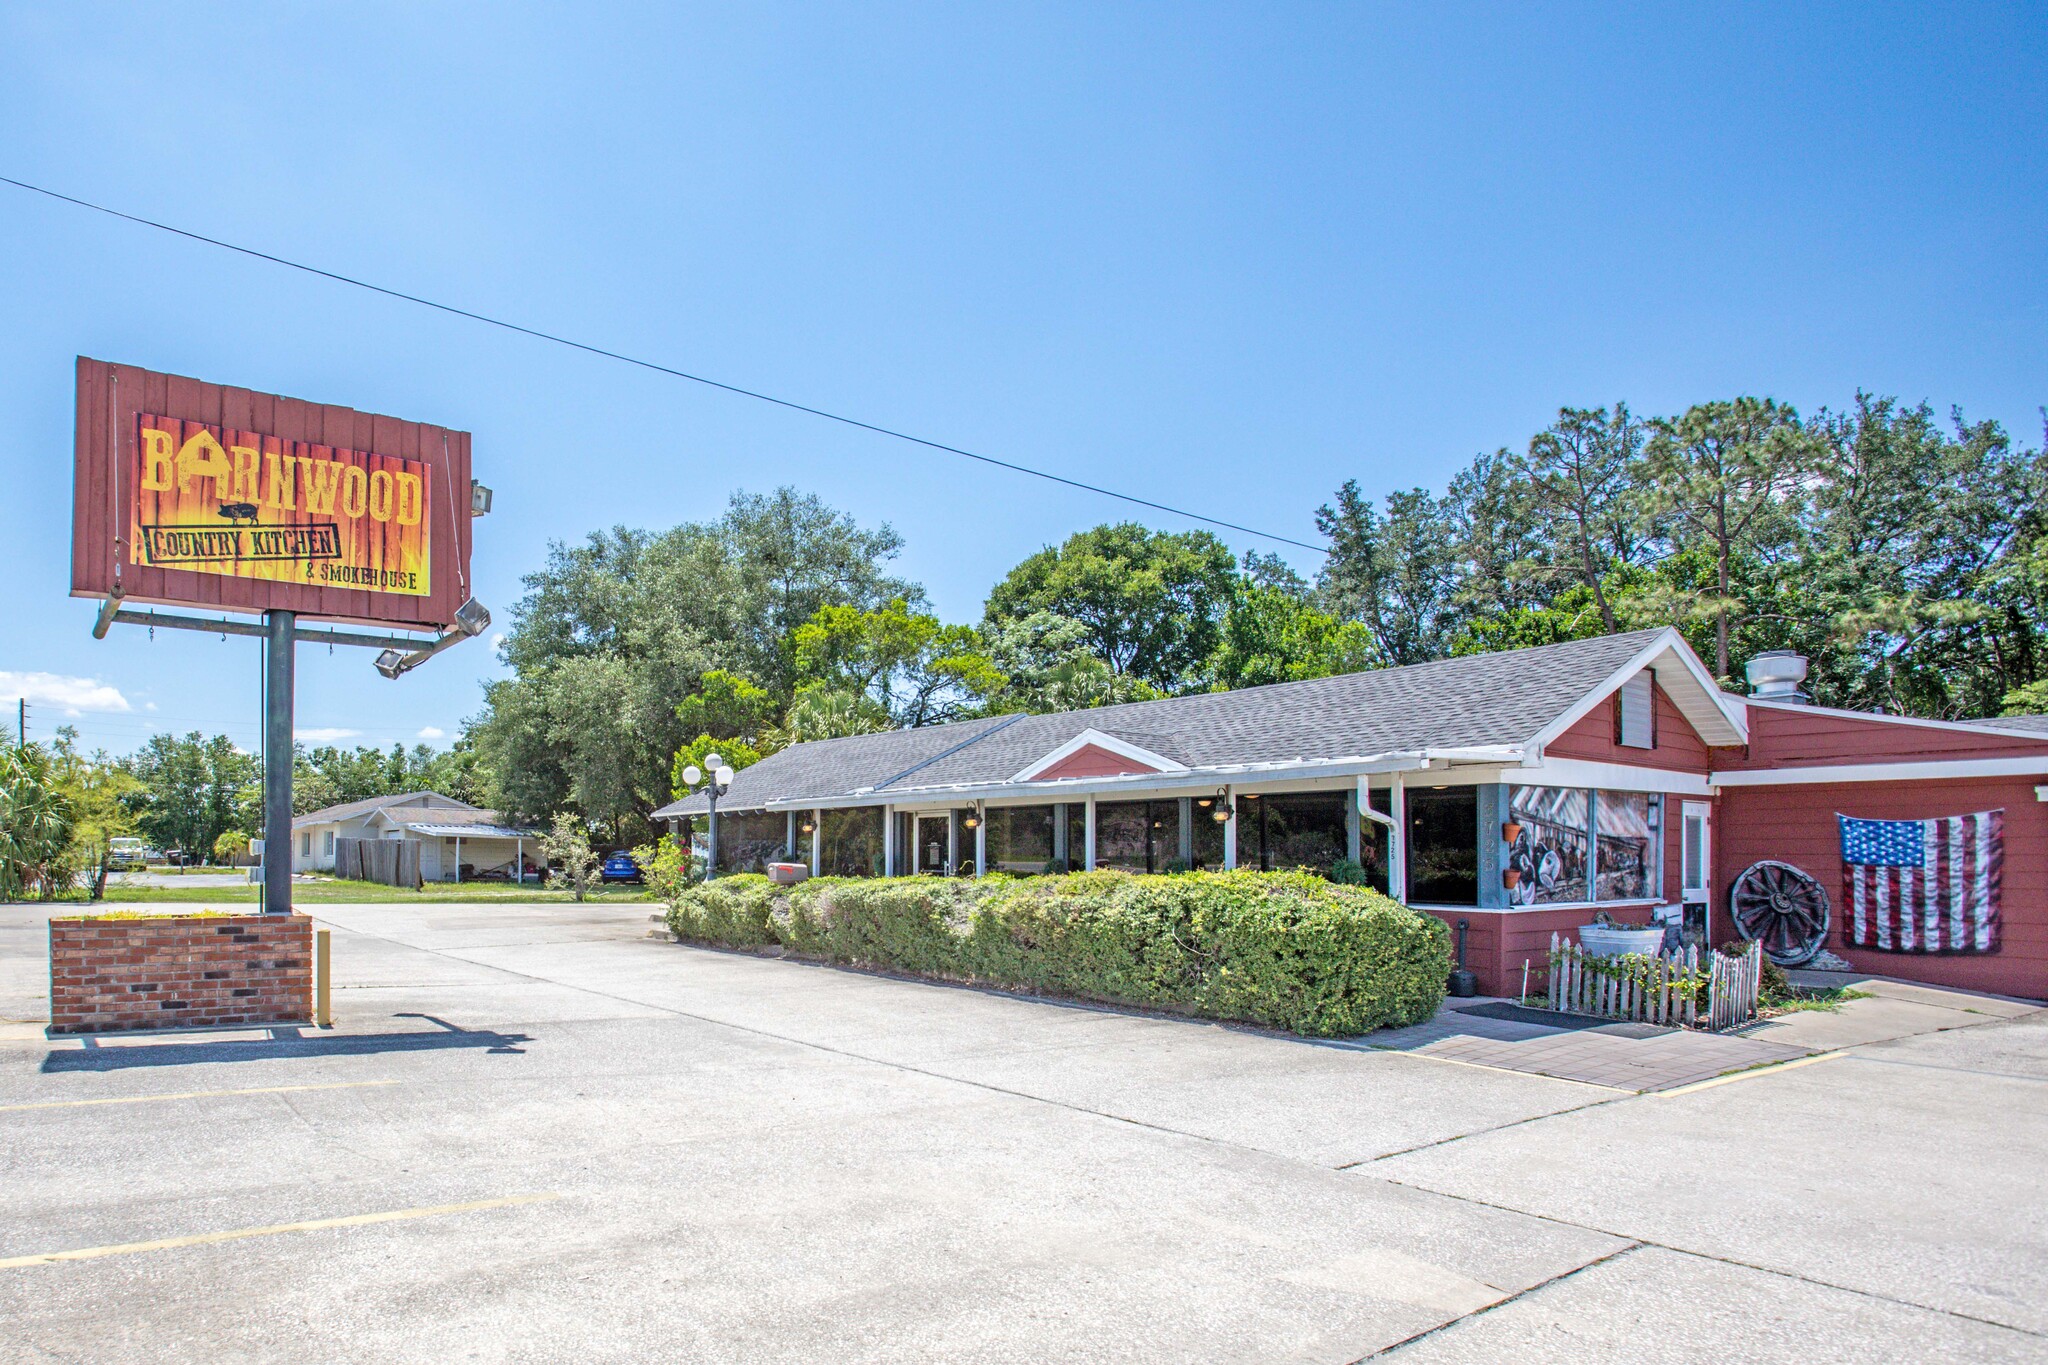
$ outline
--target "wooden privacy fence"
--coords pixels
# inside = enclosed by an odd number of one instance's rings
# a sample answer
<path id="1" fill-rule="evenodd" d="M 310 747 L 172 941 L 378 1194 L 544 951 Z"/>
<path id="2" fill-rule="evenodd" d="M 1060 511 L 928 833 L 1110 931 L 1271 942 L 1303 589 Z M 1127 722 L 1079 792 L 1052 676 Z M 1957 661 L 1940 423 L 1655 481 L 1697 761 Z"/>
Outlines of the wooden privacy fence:
<path id="1" fill-rule="evenodd" d="M 1726 1029 L 1752 1020 L 1756 1015 L 1761 975 L 1762 953 L 1754 946 L 1735 958 L 1694 944 L 1667 955 L 1600 957 L 1554 933 L 1551 940 L 1548 1005 L 1559 1011 L 1676 1026 Z M 1700 1006 L 1700 987 L 1706 987 L 1706 1008 Z"/>
<path id="2" fill-rule="evenodd" d="M 335 876 L 342 879 L 359 880 L 417 889 L 421 886 L 418 843 L 408 839 L 383 840 L 342 838 L 336 840 Z"/>

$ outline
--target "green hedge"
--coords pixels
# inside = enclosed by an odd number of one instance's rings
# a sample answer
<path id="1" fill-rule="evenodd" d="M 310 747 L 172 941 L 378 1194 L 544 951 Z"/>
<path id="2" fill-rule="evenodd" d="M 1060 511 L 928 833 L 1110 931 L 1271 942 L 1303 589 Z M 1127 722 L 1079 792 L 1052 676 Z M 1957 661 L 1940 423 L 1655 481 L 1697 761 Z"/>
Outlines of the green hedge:
<path id="1" fill-rule="evenodd" d="M 757 874 L 732 876 L 682 890 L 668 912 L 669 927 L 683 940 L 739 948 L 778 947 L 819 960 L 1256 1023 L 1312 1036 L 1342 1036 L 1427 1020 L 1441 1004 L 1452 965 L 1448 929 L 1439 919 L 1406 908 L 1367 888 L 1337 885 L 1310 873 L 1227 872 L 1150 876 L 1100 871 L 1038 878 L 814 879 L 786 889 Z"/>

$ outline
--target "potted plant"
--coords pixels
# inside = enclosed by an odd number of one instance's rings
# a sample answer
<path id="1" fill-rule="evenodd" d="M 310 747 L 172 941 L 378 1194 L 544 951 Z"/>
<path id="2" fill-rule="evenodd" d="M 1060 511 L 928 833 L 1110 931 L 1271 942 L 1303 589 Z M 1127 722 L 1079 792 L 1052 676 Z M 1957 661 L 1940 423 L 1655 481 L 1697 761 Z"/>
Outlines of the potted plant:
<path id="1" fill-rule="evenodd" d="M 1588 952 L 1598 956 L 1612 957 L 1632 954 L 1650 956 L 1661 951 L 1665 932 L 1661 925 L 1639 926 L 1618 921 L 1606 911 L 1598 911 L 1592 924 L 1580 926 L 1577 932 L 1581 944 Z"/>

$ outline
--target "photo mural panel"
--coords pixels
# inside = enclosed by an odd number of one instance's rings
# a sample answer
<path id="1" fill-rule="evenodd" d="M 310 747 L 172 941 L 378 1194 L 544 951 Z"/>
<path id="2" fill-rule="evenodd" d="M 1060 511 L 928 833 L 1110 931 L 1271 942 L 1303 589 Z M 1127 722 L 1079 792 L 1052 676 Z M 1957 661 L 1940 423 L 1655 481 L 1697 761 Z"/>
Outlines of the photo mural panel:
<path id="1" fill-rule="evenodd" d="M 1652 794 L 1601 789 L 1594 804 L 1597 825 L 1595 899 L 1603 901 L 1652 898 L 1658 895 L 1658 829 L 1661 799 Z"/>
<path id="2" fill-rule="evenodd" d="M 1589 807 L 1588 794 L 1585 789 L 1518 786 L 1511 788 L 1509 819 L 1503 833 L 1506 849 L 1504 872 L 1510 904 L 1527 905 L 1579 902 L 1589 899 L 1587 872 Z"/>

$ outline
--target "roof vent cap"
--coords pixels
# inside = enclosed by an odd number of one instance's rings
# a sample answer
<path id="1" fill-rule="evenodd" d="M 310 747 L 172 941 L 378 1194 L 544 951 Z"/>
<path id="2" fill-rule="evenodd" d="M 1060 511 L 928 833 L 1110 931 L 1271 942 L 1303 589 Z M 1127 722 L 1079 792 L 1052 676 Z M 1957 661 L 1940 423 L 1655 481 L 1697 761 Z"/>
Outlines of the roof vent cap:
<path id="1" fill-rule="evenodd" d="M 1789 650 L 1774 650 L 1757 654 L 1746 663 L 1745 670 L 1754 697 L 1765 700 L 1806 704 L 1810 699 L 1800 686 L 1810 670 L 1807 658 L 1798 652 Z"/>

